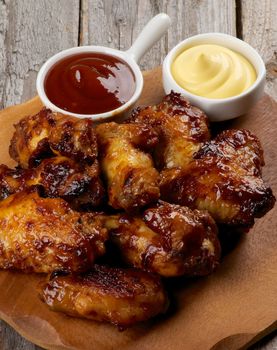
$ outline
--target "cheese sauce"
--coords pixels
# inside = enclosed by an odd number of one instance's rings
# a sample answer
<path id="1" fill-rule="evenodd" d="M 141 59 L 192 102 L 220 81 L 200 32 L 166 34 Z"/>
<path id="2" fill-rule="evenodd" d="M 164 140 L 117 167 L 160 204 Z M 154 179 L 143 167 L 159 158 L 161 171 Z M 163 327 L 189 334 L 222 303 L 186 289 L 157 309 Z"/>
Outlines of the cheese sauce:
<path id="1" fill-rule="evenodd" d="M 242 55 L 223 46 L 210 44 L 203 44 L 194 46 L 183 51 L 176 57 L 172 64 L 171 69 L 172 74 L 175 80 L 181 87 L 195 95 L 215 99 L 222 99 L 238 95 L 245 91 L 255 82 L 257 75 L 253 65 Z"/>

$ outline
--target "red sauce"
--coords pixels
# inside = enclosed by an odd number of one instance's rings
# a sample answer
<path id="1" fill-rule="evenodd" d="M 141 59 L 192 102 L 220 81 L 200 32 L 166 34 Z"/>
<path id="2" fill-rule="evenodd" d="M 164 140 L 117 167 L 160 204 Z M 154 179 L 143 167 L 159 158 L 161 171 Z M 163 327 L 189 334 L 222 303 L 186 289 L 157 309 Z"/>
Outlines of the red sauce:
<path id="1" fill-rule="evenodd" d="M 70 56 L 57 62 L 48 73 L 45 80 L 45 91 L 47 96 L 52 103 L 64 110 L 75 113 L 84 114 L 95 114 L 102 113 L 116 109 L 125 103 L 131 98 L 135 91 L 135 77 L 130 67 L 123 61 L 113 56 L 107 55 L 100 53 L 91 53 L 87 52 Z"/>

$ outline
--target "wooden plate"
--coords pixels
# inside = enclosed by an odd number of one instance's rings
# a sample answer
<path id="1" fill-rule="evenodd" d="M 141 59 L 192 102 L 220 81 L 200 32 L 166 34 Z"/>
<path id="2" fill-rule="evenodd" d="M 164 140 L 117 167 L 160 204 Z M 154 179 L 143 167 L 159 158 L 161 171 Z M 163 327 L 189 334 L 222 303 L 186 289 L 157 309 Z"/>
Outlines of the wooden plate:
<path id="1" fill-rule="evenodd" d="M 42 347 L 50 349 L 87 349 L 108 350 L 116 349 L 137 350 L 168 350 L 238 349 L 257 340 L 276 327 L 277 311 L 277 253 L 277 206 L 263 218 L 258 220 L 252 230 L 242 238 L 234 250 L 226 256 L 220 268 L 212 276 L 191 281 L 179 279 L 179 287 L 174 289 L 174 298 L 177 304 L 176 311 L 170 315 L 138 326 L 134 328 L 121 332 L 111 325 L 71 318 L 57 313 L 50 312 L 37 296 L 36 285 L 43 277 L 2 271 L 0 275 L 0 316 L 26 338 Z M 264 180 L 272 186 L 274 192 L 277 193 L 277 104 L 269 96 L 265 96 L 250 113 L 245 116 L 223 125 L 225 127 L 241 127 L 250 129 L 261 139 L 265 153 L 266 166 L 264 170 Z M 13 132 L 13 124 L 23 116 L 37 112 L 41 107 L 40 100 L 36 97 L 26 103 L 0 111 L 0 138 L 1 142 L 0 162 L 13 165 L 8 153 L 8 145 Z M 145 73 L 145 88 L 139 104 L 153 104 L 159 101 L 163 95 L 160 68 Z"/>

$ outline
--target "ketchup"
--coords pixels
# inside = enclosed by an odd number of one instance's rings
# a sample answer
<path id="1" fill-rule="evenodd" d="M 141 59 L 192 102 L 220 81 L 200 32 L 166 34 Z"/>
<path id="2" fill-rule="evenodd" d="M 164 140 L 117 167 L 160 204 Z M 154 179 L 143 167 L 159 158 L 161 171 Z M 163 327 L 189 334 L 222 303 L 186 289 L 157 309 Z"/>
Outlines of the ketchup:
<path id="1" fill-rule="evenodd" d="M 123 61 L 113 56 L 100 53 L 92 53 L 88 52 L 74 55 L 65 58 L 56 63 L 48 73 L 45 79 L 44 87 L 46 95 L 52 103 L 64 110 L 75 113 L 82 114 L 95 114 L 102 113 L 116 109 L 125 103 L 131 98 L 135 91 L 135 77 L 130 67 Z"/>

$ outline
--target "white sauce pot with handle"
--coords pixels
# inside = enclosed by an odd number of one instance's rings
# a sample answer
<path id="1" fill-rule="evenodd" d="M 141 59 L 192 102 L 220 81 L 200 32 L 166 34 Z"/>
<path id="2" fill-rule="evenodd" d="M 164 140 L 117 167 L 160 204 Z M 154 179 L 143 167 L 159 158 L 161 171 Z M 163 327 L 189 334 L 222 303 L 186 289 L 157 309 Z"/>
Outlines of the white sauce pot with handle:
<path id="1" fill-rule="evenodd" d="M 150 20 L 146 26 L 143 29 L 133 44 L 127 51 L 123 51 L 101 46 L 87 46 L 75 47 L 61 51 L 50 58 L 43 64 L 38 74 L 36 82 L 36 86 L 38 94 L 43 104 L 52 111 L 80 118 L 90 118 L 93 120 L 98 122 L 121 117 L 132 108 L 140 96 L 143 88 L 143 77 L 138 64 L 140 60 L 145 54 L 165 33 L 168 29 L 171 22 L 169 16 L 164 13 L 160 13 Z M 131 69 L 135 78 L 135 91 L 132 97 L 123 105 L 113 110 L 104 113 L 96 114 L 78 114 L 67 111 L 60 108 L 50 101 L 45 92 L 45 80 L 49 71 L 61 60 L 67 57 L 80 54 L 81 53 L 100 53 L 118 58 L 126 63 Z"/>

